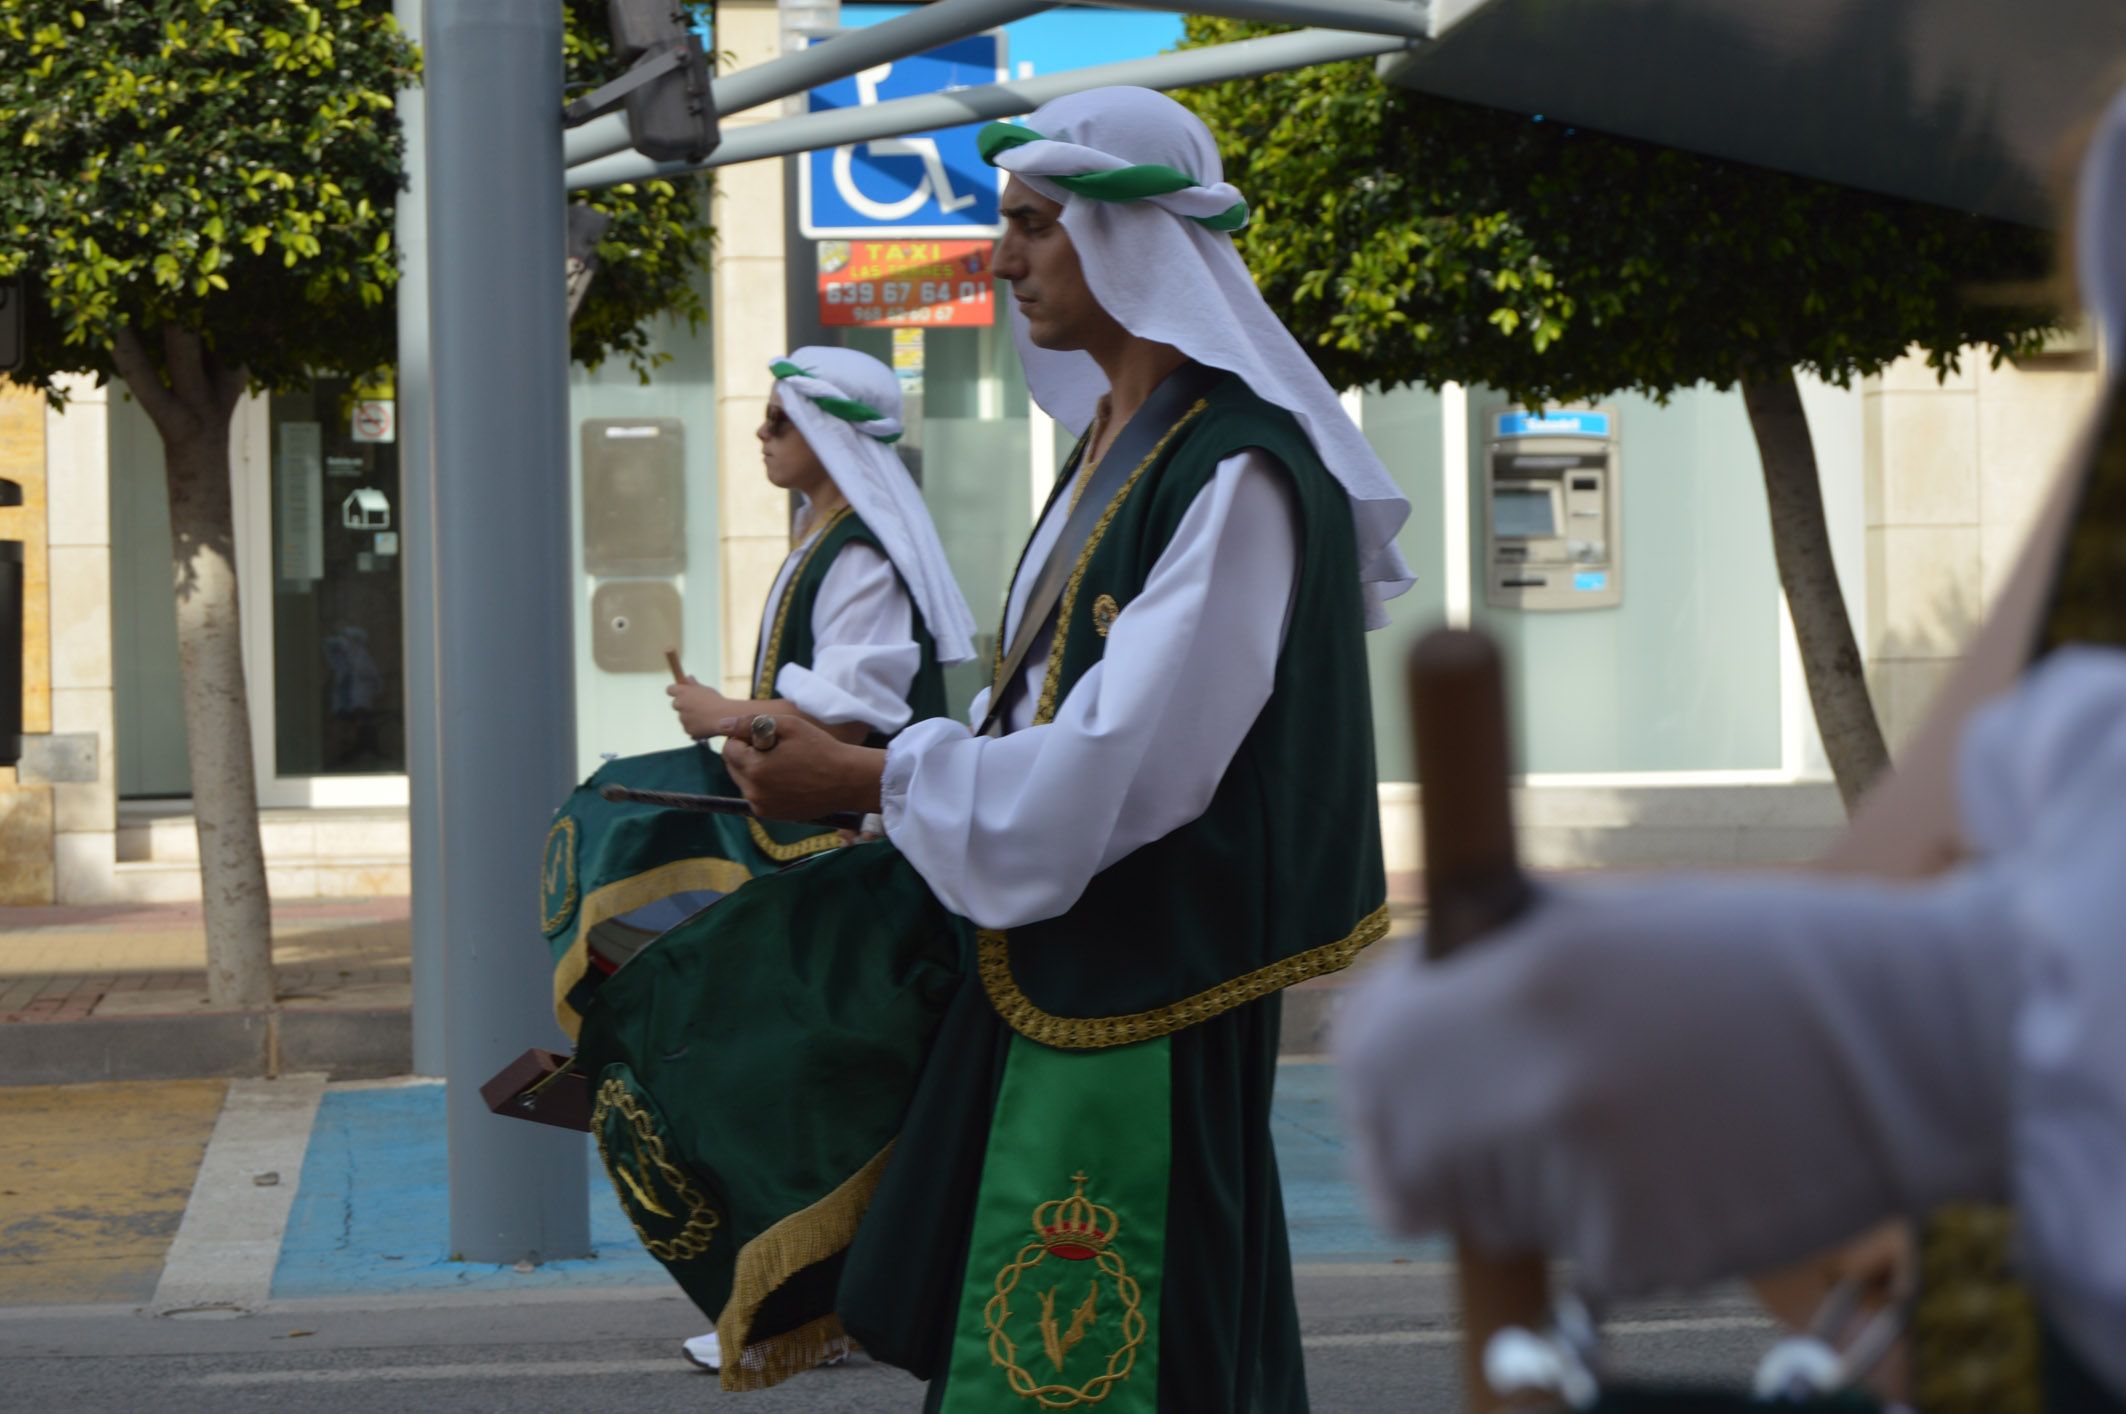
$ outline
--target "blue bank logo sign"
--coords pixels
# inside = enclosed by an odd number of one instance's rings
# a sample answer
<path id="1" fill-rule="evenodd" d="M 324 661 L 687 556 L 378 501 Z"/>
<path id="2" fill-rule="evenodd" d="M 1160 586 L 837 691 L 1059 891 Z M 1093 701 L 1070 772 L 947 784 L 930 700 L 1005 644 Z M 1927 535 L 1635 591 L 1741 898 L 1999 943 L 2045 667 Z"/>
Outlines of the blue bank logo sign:
<path id="1" fill-rule="evenodd" d="M 1498 414 L 1496 436 L 1500 438 L 1543 436 L 1574 436 L 1606 438 L 1611 435 L 1611 417 L 1608 413 L 1553 411 L 1544 413 L 1512 412 Z"/>
<path id="2" fill-rule="evenodd" d="M 974 139 L 982 124 L 972 124 L 809 152 L 801 156 L 800 225 L 807 239 L 898 238 L 983 238 L 1002 234 L 999 199 L 1006 175 L 982 162 Z M 809 92 L 809 111 L 818 113 L 1002 82 L 1007 78 L 1005 37 L 994 30 L 872 68 Z"/>

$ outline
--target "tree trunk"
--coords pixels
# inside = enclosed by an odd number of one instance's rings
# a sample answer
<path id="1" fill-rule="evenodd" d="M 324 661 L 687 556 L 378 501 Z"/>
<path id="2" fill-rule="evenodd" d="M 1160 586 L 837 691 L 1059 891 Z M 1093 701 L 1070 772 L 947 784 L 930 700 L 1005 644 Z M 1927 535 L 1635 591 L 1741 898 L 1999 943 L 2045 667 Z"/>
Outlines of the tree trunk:
<path id="1" fill-rule="evenodd" d="M 162 435 L 172 528 L 172 553 L 183 704 L 200 863 L 210 999 L 218 1007 L 265 1008 L 274 1002 L 269 897 L 262 854 L 248 696 L 241 651 L 229 450 L 231 417 L 246 381 L 243 369 L 224 364 L 189 331 L 163 330 L 164 367 L 157 369 L 130 331 L 114 345 L 120 371 Z"/>
<path id="2" fill-rule="evenodd" d="M 1888 764 L 1888 755 L 1867 688 L 1863 657 L 1855 641 L 1830 547 L 1817 465 L 1797 383 L 1790 368 L 1742 380 L 1742 390 L 1763 467 L 1778 574 L 1796 632 L 1805 678 L 1820 735 L 1848 814 Z"/>

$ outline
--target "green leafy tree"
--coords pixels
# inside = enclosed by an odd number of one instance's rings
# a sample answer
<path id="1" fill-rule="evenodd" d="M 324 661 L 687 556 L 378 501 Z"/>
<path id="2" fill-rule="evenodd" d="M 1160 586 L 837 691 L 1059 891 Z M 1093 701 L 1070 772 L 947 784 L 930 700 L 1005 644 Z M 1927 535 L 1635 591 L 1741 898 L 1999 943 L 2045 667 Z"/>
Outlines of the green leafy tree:
<path id="1" fill-rule="evenodd" d="M 258 1007 L 271 1003 L 269 904 L 259 838 L 247 692 L 241 663 L 229 461 L 231 416 L 244 392 L 303 388 L 317 375 L 374 375 L 394 361 L 395 201 L 404 184 L 395 93 L 418 80 L 419 58 L 382 0 L 9 0 L 0 17 L 0 275 L 24 281 L 29 333 L 26 365 L 12 376 L 64 403 L 63 375 L 119 376 L 156 426 L 165 450 L 182 692 L 206 909 L 209 987 L 218 1003 Z M 602 192 L 596 202 L 614 216 L 599 249 L 603 267 L 573 329 L 573 355 L 589 361 L 617 351 L 647 373 L 646 316 L 661 311 L 698 321 L 704 313 L 689 278 L 707 256 L 705 191 L 660 182 Z M 605 76 L 604 5 L 572 0 L 567 55 L 572 80 Z"/>
<path id="2" fill-rule="evenodd" d="M 1660 399 L 1699 383 L 1741 388 L 1763 461 L 1775 553 L 1821 735 L 1848 807 L 1888 761 L 1829 549 L 1816 463 L 1794 373 L 1802 369 L 1841 387 L 1880 371 L 1915 345 L 1938 372 L 1953 371 L 1967 347 L 1986 346 L 1994 359 L 2035 350 L 2056 322 L 2050 308 L 1980 296 L 2042 279 L 2051 264 L 2049 240 L 2028 228 L 1423 95 L 1381 83 L 1365 62 L 1320 67 L 1177 92 L 1218 134 L 1229 178 L 1248 196 L 1256 216 L 1238 239 L 1258 283 L 1337 387 L 1482 382 L 1532 406 L 1586 400 L 1629 389 Z M 1191 17 L 1186 42 L 1200 46 L 1270 31 L 1237 22 Z"/>

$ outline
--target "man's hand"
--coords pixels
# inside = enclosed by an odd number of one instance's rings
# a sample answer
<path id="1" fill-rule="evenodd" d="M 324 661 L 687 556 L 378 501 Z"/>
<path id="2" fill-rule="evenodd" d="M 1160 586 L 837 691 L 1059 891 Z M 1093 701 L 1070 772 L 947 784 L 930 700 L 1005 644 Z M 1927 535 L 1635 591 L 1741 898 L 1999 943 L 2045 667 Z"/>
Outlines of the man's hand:
<path id="1" fill-rule="evenodd" d="M 687 735 L 697 740 L 718 734 L 721 729 L 720 722 L 741 712 L 741 706 L 714 688 L 704 685 L 690 675 L 665 689 Z"/>
<path id="2" fill-rule="evenodd" d="M 842 742 L 822 728 L 798 715 L 775 715 L 777 734 L 774 748 L 762 753 L 748 742 L 751 717 L 731 716 L 712 724 L 712 731 L 728 736 L 723 759 L 749 802 L 765 818 L 792 821 L 809 820 L 839 809 L 873 813 L 880 809 L 880 781 L 884 765 L 885 751 Z"/>

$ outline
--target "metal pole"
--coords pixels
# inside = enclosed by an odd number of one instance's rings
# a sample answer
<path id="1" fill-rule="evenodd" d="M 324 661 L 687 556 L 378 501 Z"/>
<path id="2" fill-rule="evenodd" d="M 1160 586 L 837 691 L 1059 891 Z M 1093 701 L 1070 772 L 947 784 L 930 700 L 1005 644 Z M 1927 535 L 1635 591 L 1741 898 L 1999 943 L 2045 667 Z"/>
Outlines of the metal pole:
<path id="1" fill-rule="evenodd" d="M 487 1112 L 477 1087 L 528 1046 L 554 1039 L 549 956 L 533 922 L 538 864 L 553 809 L 570 789 L 574 767 L 562 166 L 561 161 L 562 30 L 559 0 L 430 0 L 426 17 L 426 100 L 433 380 L 438 803 L 448 1019 L 446 1038 L 453 1255 L 470 1262 L 544 1261 L 589 1253 L 584 1139 Z"/>
<path id="2" fill-rule="evenodd" d="M 395 236 L 400 262 L 395 390 L 400 477 L 403 665 L 410 831 L 413 1071 L 421 1076 L 444 1075 L 444 958 L 437 848 L 439 829 L 437 798 L 434 513 L 428 295 L 425 137 L 423 96 L 420 87 L 410 86 L 398 94 L 407 184 L 396 206 Z M 422 0 L 394 0 L 394 14 L 402 31 L 417 45 L 422 41 Z"/>
<path id="3" fill-rule="evenodd" d="M 712 98 L 719 116 L 744 111 L 934 47 L 1053 8 L 1058 0 L 936 0 L 920 9 L 887 21 L 846 32 L 825 42 L 712 80 Z M 627 150 L 631 142 L 624 114 L 615 111 L 568 131 L 564 139 L 565 161 L 570 167 Z M 1373 0 L 1377 4 L 1400 3 L 1396 0 Z"/>
<path id="4" fill-rule="evenodd" d="M 1432 7 L 1421 0 L 1188 0 L 1180 4 L 1159 0 L 1078 0 L 1098 7 L 1186 13 L 1269 23 L 1293 24 L 1395 35 L 1421 40 L 1437 37 L 1432 22 Z"/>
<path id="5" fill-rule="evenodd" d="M 717 151 L 701 164 L 657 163 L 630 151 L 569 169 L 565 178 L 569 190 L 587 190 L 737 163 L 1024 114 L 1057 97 L 1107 85 L 1136 85 L 1164 89 L 1242 78 L 1287 69 L 1381 55 L 1412 47 L 1413 41 L 1400 37 L 1310 29 L 1027 79 L 784 118 L 728 131 Z"/>

